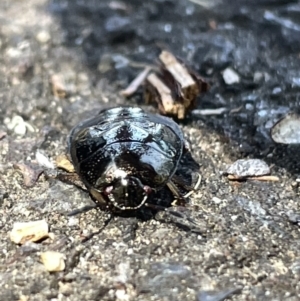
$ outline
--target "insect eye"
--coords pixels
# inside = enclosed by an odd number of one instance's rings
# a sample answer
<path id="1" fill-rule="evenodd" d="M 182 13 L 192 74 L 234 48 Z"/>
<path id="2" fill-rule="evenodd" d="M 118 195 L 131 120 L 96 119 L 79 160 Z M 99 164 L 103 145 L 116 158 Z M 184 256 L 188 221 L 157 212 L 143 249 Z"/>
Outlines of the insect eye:
<path id="1" fill-rule="evenodd" d="M 152 188 L 149 186 L 145 185 L 143 188 L 145 192 L 147 195 L 151 193 L 152 192 Z"/>
<path id="2" fill-rule="evenodd" d="M 106 195 L 112 194 L 111 193 L 113 190 L 113 186 L 111 185 L 112 186 L 108 186 L 104 189 L 103 193 Z"/>

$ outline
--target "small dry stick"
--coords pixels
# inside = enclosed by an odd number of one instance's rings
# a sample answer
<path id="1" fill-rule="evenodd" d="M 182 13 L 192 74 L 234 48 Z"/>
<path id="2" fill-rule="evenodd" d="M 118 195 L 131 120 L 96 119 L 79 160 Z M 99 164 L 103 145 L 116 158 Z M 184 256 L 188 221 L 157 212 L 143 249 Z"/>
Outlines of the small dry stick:
<path id="1" fill-rule="evenodd" d="M 175 102 L 172 96 L 172 91 L 156 74 L 152 73 L 147 77 L 147 82 L 149 93 L 147 94 L 146 92 L 146 101 L 147 103 L 151 102 L 154 92 L 156 94 L 154 97 L 158 99 L 155 99 L 158 104 L 160 111 L 164 113 L 165 114 L 170 114 L 178 116 L 178 118 L 184 117 L 185 109 L 183 104 L 175 103 Z"/>
<path id="2" fill-rule="evenodd" d="M 269 181 L 276 182 L 280 181 L 279 177 L 275 176 L 267 175 L 266 176 L 250 177 L 247 179 L 252 180 L 265 181 Z"/>
<path id="3" fill-rule="evenodd" d="M 126 89 L 123 90 L 119 93 L 123 96 L 128 97 L 135 93 L 136 91 L 144 81 L 146 78 L 151 69 L 150 67 L 146 67 L 129 85 Z"/>
<path id="4" fill-rule="evenodd" d="M 227 108 L 223 107 L 219 107 L 221 108 L 211 109 L 199 109 L 199 110 L 197 109 L 192 111 L 192 114 L 197 115 L 207 116 L 214 115 L 220 115 L 226 112 L 227 110 Z"/>
<path id="5" fill-rule="evenodd" d="M 66 88 L 64 80 L 60 75 L 55 74 L 51 76 L 50 82 L 52 86 L 52 93 L 53 93 L 55 97 L 61 98 L 65 98 L 67 94 Z"/>
<path id="6" fill-rule="evenodd" d="M 280 180 L 279 177 L 275 176 L 268 175 L 262 176 L 245 177 L 241 177 L 233 175 L 229 175 L 227 176 L 229 180 L 250 180 L 267 181 L 271 181 L 276 182 Z"/>
<path id="7" fill-rule="evenodd" d="M 160 60 L 163 64 L 166 70 L 171 74 L 174 79 L 179 85 L 183 99 L 185 103 L 185 107 L 189 107 L 195 98 L 199 93 L 199 88 L 197 82 L 193 78 L 186 67 L 178 61 L 174 55 L 167 51 L 162 51 L 159 57 Z"/>
<path id="8" fill-rule="evenodd" d="M 184 90 L 196 84 L 186 68 L 181 64 L 178 61 L 175 56 L 171 54 L 172 53 L 166 51 L 162 51 L 162 52 L 159 57 L 159 58 L 164 65 L 167 70 L 171 73 L 174 78 L 180 85 L 183 90 L 183 92 L 187 92 Z"/>

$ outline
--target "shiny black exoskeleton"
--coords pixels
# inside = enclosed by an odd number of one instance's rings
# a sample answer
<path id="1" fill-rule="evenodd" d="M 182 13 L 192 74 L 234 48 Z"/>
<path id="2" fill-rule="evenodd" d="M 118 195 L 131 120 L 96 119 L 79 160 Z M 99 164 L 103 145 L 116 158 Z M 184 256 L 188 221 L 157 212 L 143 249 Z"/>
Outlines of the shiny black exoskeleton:
<path id="1" fill-rule="evenodd" d="M 124 210 L 137 209 L 146 203 L 149 195 L 165 186 L 170 181 L 176 170 L 184 148 L 184 141 L 182 133 L 178 125 L 172 120 L 166 117 L 147 113 L 137 107 L 117 107 L 102 111 L 95 117 L 79 124 L 72 130 L 69 136 L 69 149 L 72 162 L 79 176 L 90 192 L 98 201 L 106 206 Z"/>

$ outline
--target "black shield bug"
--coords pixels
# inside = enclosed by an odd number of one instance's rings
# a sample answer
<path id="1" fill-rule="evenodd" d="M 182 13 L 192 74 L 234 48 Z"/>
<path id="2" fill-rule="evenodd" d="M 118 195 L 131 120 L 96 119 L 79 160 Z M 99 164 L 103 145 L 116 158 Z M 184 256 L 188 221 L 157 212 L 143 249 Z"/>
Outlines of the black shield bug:
<path id="1" fill-rule="evenodd" d="M 132 107 L 117 107 L 101 111 L 97 116 L 81 123 L 74 127 L 69 135 L 68 144 L 71 159 L 77 173 L 94 198 L 101 204 L 107 207 L 122 210 L 135 210 L 147 203 L 149 195 L 168 185 L 173 193 L 179 196 L 178 190 L 171 180 L 177 168 L 184 149 L 184 138 L 179 126 L 172 120 L 166 117 L 147 113 L 140 108 Z"/>

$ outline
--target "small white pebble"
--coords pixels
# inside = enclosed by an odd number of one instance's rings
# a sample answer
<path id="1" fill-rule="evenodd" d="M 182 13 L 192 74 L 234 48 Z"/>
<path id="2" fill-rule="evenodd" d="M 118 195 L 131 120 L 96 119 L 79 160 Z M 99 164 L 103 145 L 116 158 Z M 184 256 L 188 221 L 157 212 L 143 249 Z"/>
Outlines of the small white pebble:
<path id="1" fill-rule="evenodd" d="M 271 132 L 272 139 L 277 143 L 286 144 L 299 144 L 300 142 L 300 134 L 299 130 L 300 122 L 300 118 L 299 114 L 295 114 L 291 113 L 285 116 L 278 122 L 272 127 Z"/>
<path id="2" fill-rule="evenodd" d="M 71 216 L 68 222 L 68 226 L 70 227 L 75 226 L 77 226 L 79 222 L 78 218 L 72 217 Z"/>
<path id="3" fill-rule="evenodd" d="M 132 248 L 129 248 L 127 251 L 127 255 L 132 255 L 134 252 Z"/>
<path id="4" fill-rule="evenodd" d="M 232 164 L 228 167 L 226 172 L 231 175 L 234 175 L 240 177 L 244 177 L 259 176 L 266 175 L 270 174 L 270 169 L 266 162 L 262 160 L 258 159 L 239 159 Z"/>
<path id="5" fill-rule="evenodd" d="M 48 237 L 48 227 L 49 229 L 47 222 L 44 220 L 37 220 L 39 221 L 23 222 L 18 222 L 14 223 L 13 228 L 10 234 L 10 238 L 14 243 L 19 244 L 23 244 L 28 241 L 35 242 L 47 237 Z"/>
<path id="6" fill-rule="evenodd" d="M 49 32 L 43 30 L 43 31 L 38 32 L 36 36 L 37 41 L 41 43 L 41 44 L 45 44 L 49 42 L 51 38 L 50 34 L 49 33 Z"/>
<path id="7" fill-rule="evenodd" d="M 212 200 L 214 203 L 218 204 L 222 203 L 222 200 L 221 199 L 217 197 L 213 197 Z"/>
<path id="8" fill-rule="evenodd" d="M 62 271 L 65 269 L 65 255 L 62 253 L 57 252 L 53 251 L 48 251 L 41 253 L 41 260 L 45 267 L 47 271 L 51 272 Z"/>
<path id="9" fill-rule="evenodd" d="M 62 114 L 63 110 L 61 106 L 58 106 L 57 108 L 57 112 L 58 114 Z"/>
<path id="10" fill-rule="evenodd" d="M 223 72 L 223 78 L 226 84 L 229 85 L 230 85 L 241 82 L 240 81 L 240 77 L 237 73 L 236 71 L 231 68 L 226 68 Z"/>
<path id="11" fill-rule="evenodd" d="M 239 215 L 233 215 L 232 214 L 231 219 L 233 222 L 237 220 L 238 216 Z"/>
<path id="12" fill-rule="evenodd" d="M 22 117 L 20 116 L 15 116 L 11 119 L 8 118 L 4 120 L 4 122 L 9 130 L 14 130 L 14 131 L 17 135 L 24 136 L 26 133 L 26 126 L 24 121 Z"/>
<path id="13" fill-rule="evenodd" d="M 283 90 L 279 87 L 275 87 L 272 91 L 272 94 L 275 95 L 280 94 L 282 91 Z"/>
<path id="14" fill-rule="evenodd" d="M 256 83 L 260 82 L 262 79 L 263 81 L 264 75 L 262 72 L 255 72 L 253 77 L 253 81 Z"/>
<path id="15" fill-rule="evenodd" d="M 22 54 L 22 53 L 19 49 L 10 47 L 10 48 L 7 49 L 5 53 L 6 56 L 12 58 L 17 58 L 21 56 Z"/>
<path id="16" fill-rule="evenodd" d="M 254 111 L 254 106 L 252 104 L 248 103 L 245 105 L 246 110 L 252 111 L 253 109 Z"/>
<path id="17" fill-rule="evenodd" d="M 14 128 L 15 135 L 16 133 L 19 136 L 24 136 L 26 133 L 26 127 L 25 123 L 21 123 L 17 124 Z"/>
<path id="18" fill-rule="evenodd" d="M 118 289 L 117 291 L 116 289 L 115 295 L 117 300 L 123 301 L 127 301 L 129 300 L 129 296 L 124 289 Z"/>
<path id="19" fill-rule="evenodd" d="M 29 132 L 33 132 L 36 130 L 30 124 L 24 121 L 22 117 L 17 115 L 18 116 L 14 116 L 11 120 L 10 118 L 5 118 L 4 122 L 9 130 L 13 130 L 18 136 L 23 136 L 25 135 L 27 130 L 31 131 Z"/>

